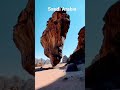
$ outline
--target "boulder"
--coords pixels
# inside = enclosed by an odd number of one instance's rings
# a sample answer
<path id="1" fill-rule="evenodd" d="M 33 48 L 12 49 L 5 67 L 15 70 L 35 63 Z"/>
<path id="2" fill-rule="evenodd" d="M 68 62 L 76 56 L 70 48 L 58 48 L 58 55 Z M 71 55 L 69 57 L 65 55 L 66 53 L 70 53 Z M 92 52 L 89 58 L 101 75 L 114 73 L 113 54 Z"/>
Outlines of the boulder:
<path id="1" fill-rule="evenodd" d="M 71 64 L 68 64 L 66 68 L 66 72 L 71 72 L 78 71 L 77 65 L 73 63 L 69 63 Z"/>

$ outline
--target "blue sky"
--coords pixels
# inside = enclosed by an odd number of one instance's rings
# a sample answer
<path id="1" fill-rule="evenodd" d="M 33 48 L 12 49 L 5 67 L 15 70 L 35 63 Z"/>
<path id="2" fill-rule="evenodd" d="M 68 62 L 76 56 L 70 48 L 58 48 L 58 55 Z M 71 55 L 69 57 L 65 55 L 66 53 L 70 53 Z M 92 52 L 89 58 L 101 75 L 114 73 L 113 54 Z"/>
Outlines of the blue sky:
<path id="1" fill-rule="evenodd" d="M 72 12 L 70 11 L 66 13 L 70 15 L 70 27 L 68 32 L 67 35 L 64 45 L 63 50 L 63 55 L 67 55 L 69 57 L 70 54 L 72 54 L 76 47 L 78 42 L 77 37 L 78 39 L 78 33 L 80 29 L 84 26 L 85 26 L 85 0 L 69 0 L 71 1 L 65 0 L 53 0 L 55 1 L 51 0 L 35 0 L 35 57 L 39 59 L 40 58 L 47 59 L 47 58 L 44 54 L 44 50 L 40 43 L 40 37 L 42 36 L 42 32 L 44 31 L 46 27 L 46 23 L 50 17 L 51 17 L 53 12 L 49 12 L 48 9 L 48 7 L 66 7 L 66 8 L 70 7 L 77 8 L 77 11 L 74 11 Z"/>

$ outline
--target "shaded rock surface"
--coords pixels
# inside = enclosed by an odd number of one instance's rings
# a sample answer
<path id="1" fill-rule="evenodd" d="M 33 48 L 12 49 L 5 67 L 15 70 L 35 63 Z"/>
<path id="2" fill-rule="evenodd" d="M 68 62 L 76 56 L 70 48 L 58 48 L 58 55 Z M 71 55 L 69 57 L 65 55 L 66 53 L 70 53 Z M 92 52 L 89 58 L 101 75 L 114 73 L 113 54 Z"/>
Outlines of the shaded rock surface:
<path id="1" fill-rule="evenodd" d="M 62 63 L 67 63 L 68 59 L 68 58 L 65 54 L 62 59 Z"/>
<path id="2" fill-rule="evenodd" d="M 78 36 L 79 34 L 78 39 L 78 43 L 77 47 L 74 52 L 74 53 L 70 55 L 68 63 L 71 63 L 80 64 L 85 62 L 85 27 L 84 27 L 79 31 Z"/>
<path id="3" fill-rule="evenodd" d="M 0 90 L 34 90 L 34 83 L 35 85 L 34 79 L 32 79 L 24 80 L 17 76 L 10 77 L 0 76 Z"/>
<path id="4" fill-rule="evenodd" d="M 112 53 L 110 53 L 108 54 L 102 58 L 98 61 L 97 61 L 92 65 L 88 68 L 86 70 L 86 75 L 85 73 L 86 77 L 86 87 L 93 88 L 120 88 L 119 83 L 120 85 L 120 62 L 119 58 L 118 58 Z"/>
<path id="5" fill-rule="evenodd" d="M 56 11 L 53 13 L 51 18 L 49 18 L 48 22 L 47 20 L 47 25 L 45 26 L 47 26 L 42 35 L 41 39 L 41 43 L 44 49 L 44 52 L 46 56 L 50 58 L 52 66 L 56 66 L 60 61 L 62 57 L 62 50 L 64 43 L 64 41 L 66 37 L 66 35 L 68 31 L 70 23 L 70 19 L 69 15 L 66 14 L 66 11 L 59 10 L 61 11 Z"/>
<path id="6" fill-rule="evenodd" d="M 106 14 L 103 19 L 105 23 L 103 29 L 103 33 L 104 37 L 103 42 L 99 55 L 100 55 L 97 61 L 96 61 L 90 66 L 86 69 L 86 74 L 85 72 L 86 78 L 85 76 L 86 82 L 86 87 L 89 88 L 94 88 L 96 90 L 103 90 L 111 89 L 109 90 L 116 89 L 120 89 L 120 1 L 118 1 L 118 2 L 111 6 L 108 10 Z"/>
<path id="7" fill-rule="evenodd" d="M 17 23 L 14 27 L 13 36 L 13 40 L 16 46 L 19 50 L 21 53 L 22 65 L 25 70 L 29 73 L 33 75 L 34 75 L 35 65 L 35 58 L 34 54 L 35 50 L 34 46 L 35 48 L 34 41 L 35 41 L 34 34 L 34 0 L 29 0 L 27 5 L 25 9 L 23 10 L 22 11 L 19 16 L 18 19 Z"/>
<path id="8" fill-rule="evenodd" d="M 66 72 L 69 72 L 78 71 L 77 65 L 73 63 L 69 63 L 71 64 L 68 64 L 66 68 Z"/>
<path id="9" fill-rule="evenodd" d="M 108 53 L 113 51 L 114 47 L 115 41 L 118 40 L 116 36 L 116 35 L 119 36 L 120 36 L 120 1 L 117 2 L 117 3 L 112 6 L 112 7 L 108 9 L 108 11 L 104 17 L 103 19 L 105 23 L 103 29 L 103 33 L 104 37 L 102 46 L 100 52 L 100 56 L 102 57 L 107 55 Z"/>

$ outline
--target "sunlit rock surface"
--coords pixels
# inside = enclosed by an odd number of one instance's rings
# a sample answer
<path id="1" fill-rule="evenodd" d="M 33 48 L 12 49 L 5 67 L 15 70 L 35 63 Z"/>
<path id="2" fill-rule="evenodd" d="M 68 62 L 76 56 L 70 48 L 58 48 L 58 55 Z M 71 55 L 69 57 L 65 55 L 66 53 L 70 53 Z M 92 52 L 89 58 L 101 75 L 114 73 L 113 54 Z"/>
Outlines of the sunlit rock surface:
<path id="1" fill-rule="evenodd" d="M 69 27 L 70 23 L 70 18 L 68 14 L 67 15 L 66 11 L 65 11 L 59 10 L 61 11 L 56 11 L 53 13 L 51 18 L 49 18 L 49 20 L 47 22 L 46 28 L 43 33 L 41 39 L 41 43 L 44 49 L 44 52 L 46 56 L 50 58 L 52 66 L 56 66 L 60 61 L 62 57 L 62 51 L 64 43 L 64 41 L 66 37 Z"/>

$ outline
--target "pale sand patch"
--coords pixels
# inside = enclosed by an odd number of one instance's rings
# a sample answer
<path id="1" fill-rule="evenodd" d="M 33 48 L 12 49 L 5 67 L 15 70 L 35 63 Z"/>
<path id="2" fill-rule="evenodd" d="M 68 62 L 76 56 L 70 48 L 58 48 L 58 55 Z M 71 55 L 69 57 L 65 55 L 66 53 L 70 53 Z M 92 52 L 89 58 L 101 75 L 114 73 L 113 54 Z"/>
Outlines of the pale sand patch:
<path id="1" fill-rule="evenodd" d="M 35 89 L 38 89 L 46 86 L 54 82 L 58 79 L 64 76 L 65 76 L 66 72 L 65 74 L 64 70 L 61 70 L 57 68 L 57 66 L 59 67 L 65 65 L 63 64 L 59 65 L 61 64 L 59 64 L 56 66 L 56 69 L 52 69 L 41 71 L 35 72 Z M 42 67 L 45 68 L 52 67 L 52 65 L 51 64 L 47 64 Z M 38 68 L 40 67 L 35 67 Z"/>
<path id="2" fill-rule="evenodd" d="M 81 71 L 75 72 L 71 72 L 67 73 L 63 70 L 59 69 L 59 67 L 61 67 L 65 65 L 66 64 L 58 64 L 55 69 L 51 69 L 42 71 L 35 72 L 35 90 L 85 90 L 84 87 L 84 80 L 80 80 Z M 45 65 L 42 67 L 46 68 L 51 67 L 50 63 L 49 65 Z M 64 80 L 65 77 L 69 78 L 66 80 Z"/>

